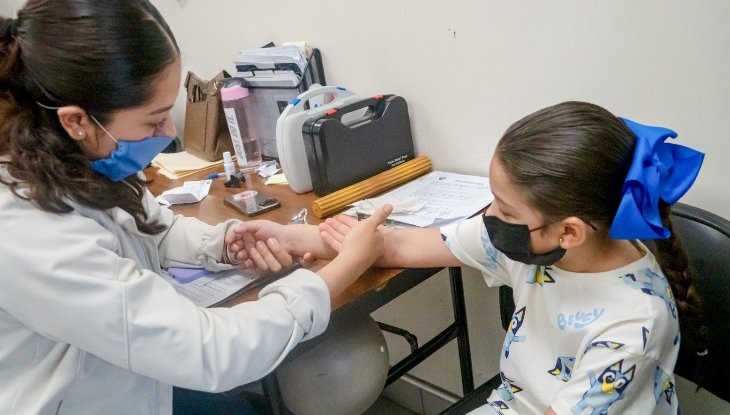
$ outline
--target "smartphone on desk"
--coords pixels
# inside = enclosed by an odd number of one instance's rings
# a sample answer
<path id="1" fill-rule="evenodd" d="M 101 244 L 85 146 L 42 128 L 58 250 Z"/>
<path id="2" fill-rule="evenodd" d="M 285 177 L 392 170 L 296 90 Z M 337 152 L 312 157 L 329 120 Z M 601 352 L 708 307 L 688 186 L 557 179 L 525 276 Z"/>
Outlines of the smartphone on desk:
<path id="1" fill-rule="evenodd" d="M 225 204 L 235 209 L 241 213 L 248 216 L 254 216 L 271 210 L 281 206 L 280 202 L 276 199 L 264 193 L 253 190 L 248 190 L 232 195 L 227 195 L 224 199 L 224 204 Z"/>

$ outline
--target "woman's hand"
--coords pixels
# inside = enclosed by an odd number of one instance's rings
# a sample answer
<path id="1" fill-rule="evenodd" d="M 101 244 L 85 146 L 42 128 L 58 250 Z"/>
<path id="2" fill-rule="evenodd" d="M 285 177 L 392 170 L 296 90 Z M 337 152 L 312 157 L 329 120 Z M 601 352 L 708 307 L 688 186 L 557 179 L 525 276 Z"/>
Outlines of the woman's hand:
<path id="1" fill-rule="evenodd" d="M 290 239 L 288 226 L 265 220 L 255 220 L 242 223 L 229 231 L 225 236 L 225 240 L 229 256 L 233 262 L 238 262 L 241 268 L 250 268 L 254 267 L 264 272 L 278 272 L 297 261 L 306 267 L 311 265 L 314 259 L 312 253 L 305 253 L 300 256 L 294 254 L 290 245 Z"/>

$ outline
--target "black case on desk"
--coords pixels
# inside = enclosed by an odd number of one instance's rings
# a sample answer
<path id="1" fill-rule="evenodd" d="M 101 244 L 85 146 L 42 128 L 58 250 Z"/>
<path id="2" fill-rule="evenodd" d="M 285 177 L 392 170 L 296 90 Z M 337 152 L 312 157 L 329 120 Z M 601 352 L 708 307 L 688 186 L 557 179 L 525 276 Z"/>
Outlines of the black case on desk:
<path id="1" fill-rule="evenodd" d="M 368 178 L 412 159 L 415 155 L 406 100 L 399 96 L 385 95 L 362 100 L 330 112 L 324 116 L 307 120 L 303 126 L 303 136 L 313 188 L 316 195 L 323 196 Z M 366 111 L 361 117 L 342 123 L 343 115 Z"/>

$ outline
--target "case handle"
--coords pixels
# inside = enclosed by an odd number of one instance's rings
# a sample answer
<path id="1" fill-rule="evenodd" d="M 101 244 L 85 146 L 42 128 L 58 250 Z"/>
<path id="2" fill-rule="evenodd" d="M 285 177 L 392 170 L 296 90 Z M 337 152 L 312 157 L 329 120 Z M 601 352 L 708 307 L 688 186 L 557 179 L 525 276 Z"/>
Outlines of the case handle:
<path id="1" fill-rule="evenodd" d="M 318 84 L 314 84 L 306 91 L 300 94 L 289 103 L 292 106 L 296 108 L 301 103 L 305 103 L 320 95 L 332 94 L 333 99 L 330 101 L 323 104 L 324 107 L 330 103 L 328 102 L 333 102 L 339 99 L 341 100 L 352 96 L 356 96 L 358 95 L 344 87 L 338 86 L 322 86 Z M 304 110 L 304 104 L 300 107 L 297 108 L 300 110 Z"/>
<path id="2" fill-rule="evenodd" d="M 326 113 L 326 118 L 338 120 L 350 128 L 356 128 L 382 116 L 385 109 L 387 100 L 394 95 L 391 94 L 387 95 L 377 95 L 345 106 L 338 109 L 332 109 Z M 357 119 L 350 120 L 346 123 L 342 122 L 343 117 L 362 109 L 367 109 L 365 113 Z"/>

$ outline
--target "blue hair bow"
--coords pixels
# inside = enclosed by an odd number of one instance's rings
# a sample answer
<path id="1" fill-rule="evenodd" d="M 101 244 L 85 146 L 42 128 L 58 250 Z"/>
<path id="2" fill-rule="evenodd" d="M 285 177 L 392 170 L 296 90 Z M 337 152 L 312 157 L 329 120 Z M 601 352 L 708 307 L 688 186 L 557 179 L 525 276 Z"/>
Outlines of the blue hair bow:
<path id="1" fill-rule="evenodd" d="M 688 147 L 663 142 L 669 137 L 676 138 L 678 133 L 666 128 L 647 126 L 622 118 L 623 122 L 633 131 L 636 137 L 636 142 L 633 160 L 623 186 L 622 199 L 609 231 L 610 237 L 614 239 L 664 239 L 670 236 L 671 232 L 663 226 L 659 211 L 659 198 L 671 205 L 677 202 L 687 191 L 696 179 L 704 158 L 704 154 Z"/>

